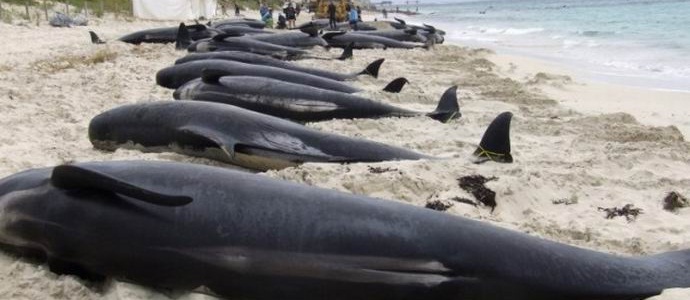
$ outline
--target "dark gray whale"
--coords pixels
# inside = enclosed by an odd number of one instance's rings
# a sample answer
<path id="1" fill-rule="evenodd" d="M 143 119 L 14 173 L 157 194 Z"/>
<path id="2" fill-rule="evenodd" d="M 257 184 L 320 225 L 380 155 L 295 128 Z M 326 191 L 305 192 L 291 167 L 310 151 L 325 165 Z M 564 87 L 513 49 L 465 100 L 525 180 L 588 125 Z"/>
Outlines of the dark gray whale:
<path id="1" fill-rule="evenodd" d="M 330 299 L 341 300 L 364 299 L 391 300 L 407 299 L 448 300 L 546 300 L 639 299 L 658 294 L 665 288 L 690 287 L 690 249 L 638 257 L 625 257 L 569 246 L 462 217 L 397 202 L 338 192 L 215 167 L 179 163 L 144 161 L 82 163 L 25 171 L 0 180 L 0 242 L 16 252 L 43 258 L 54 271 L 67 274 L 111 276 L 158 288 L 190 290 L 203 286 L 218 295 L 232 299 Z"/>
<path id="2" fill-rule="evenodd" d="M 318 131 L 293 122 L 225 104 L 195 101 L 162 101 L 156 102 L 127 105 L 112 109 L 100 114 L 92 119 L 89 126 L 89 138 L 96 149 L 114 150 L 120 147 L 143 146 L 145 151 L 174 151 L 189 155 L 205 157 L 257 170 L 278 169 L 306 162 L 330 162 L 337 163 L 360 162 L 374 162 L 396 160 L 417 160 L 431 157 L 405 149 L 362 139 L 352 138 Z"/>
<path id="3" fill-rule="evenodd" d="M 428 48 L 428 45 L 423 45 L 414 43 L 398 41 L 387 37 L 351 32 L 344 33 L 340 32 L 327 32 L 322 35 L 322 38 L 326 40 L 331 47 L 345 47 L 351 43 L 354 43 L 354 48 L 402 48 L 406 49 L 419 48 Z"/>
<path id="4" fill-rule="evenodd" d="M 265 27 L 265 23 L 261 20 L 248 18 L 244 18 L 240 19 L 227 19 L 210 22 L 210 27 L 220 27 L 226 25 L 243 26 L 247 26 L 253 28 L 263 29 Z"/>
<path id="5" fill-rule="evenodd" d="M 251 64 L 255 64 L 281 68 L 310 74 L 335 80 L 342 81 L 355 78 L 360 75 L 369 75 L 375 78 L 378 77 L 379 70 L 381 65 L 385 59 L 379 59 L 373 62 L 360 72 L 347 74 L 334 72 L 320 69 L 304 67 L 288 62 L 263 55 L 240 51 L 216 51 L 218 52 L 196 53 L 191 53 L 175 61 L 176 65 L 198 60 L 213 59 L 228 60 Z"/>
<path id="6" fill-rule="evenodd" d="M 448 89 L 443 95 L 435 111 L 430 113 L 425 113 L 407 110 L 347 93 L 336 92 L 268 78 L 244 76 L 228 76 L 222 77 L 223 71 L 216 73 L 212 70 L 204 70 L 202 79 L 195 79 L 178 88 L 173 95 L 175 99 L 188 100 L 198 100 L 229 104 L 269 115 L 301 122 L 312 122 L 336 119 L 399 117 L 411 117 L 425 115 L 444 123 L 450 120 L 461 116 L 457 100 L 455 86 Z"/>
<path id="7" fill-rule="evenodd" d="M 266 77 L 284 81 L 302 84 L 320 88 L 348 93 L 353 93 L 361 91 L 361 90 L 340 81 L 335 80 L 302 72 L 264 65 L 249 64 L 235 61 L 212 59 L 189 62 L 164 68 L 156 73 L 156 83 L 164 87 L 174 89 L 178 88 L 187 82 L 197 78 L 200 78 L 203 70 L 211 68 L 223 71 L 225 75 L 242 76 L 253 76 Z"/>
<path id="8" fill-rule="evenodd" d="M 417 29 L 411 28 L 413 29 L 389 30 L 384 30 L 366 31 L 358 32 L 358 34 L 372 35 L 384 37 L 400 41 L 422 43 L 427 43 L 427 38 L 417 32 Z"/>
<path id="9" fill-rule="evenodd" d="M 185 25 L 182 23 L 177 27 L 172 27 L 158 28 L 139 31 L 124 36 L 118 39 L 124 42 L 133 44 L 148 43 L 175 43 L 178 39 L 178 35 L 181 28 L 186 28 L 189 34 L 189 38 L 193 41 L 209 38 L 221 33 L 221 31 L 211 28 L 201 24 L 191 25 Z"/>
<path id="10" fill-rule="evenodd" d="M 189 52 L 202 52 L 225 51 L 242 51 L 283 58 L 297 58 L 309 54 L 309 52 L 299 48 L 283 46 L 254 39 L 249 36 L 239 36 L 228 34 L 219 34 L 212 38 L 199 40 L 193 42 L 187 41 L 189 45 L 187 48 Z"/>
<path id="11" fill-rule="evenodd" d="M 274 34 L 274 32 L 256 28 L 245 26 L 239 26 L 235 24 L 222 24 L 214 27 L 214 28 L 223 32 L 227 34 L 236 35 L 243 35 L 264 34 Z"/>
<path id="12" fill-rule="evenodd" d="M 318 46 L 326 47 L 330 45 L 322 38 L 318 36 L 318 34 L 311 35 L 307 33 L 301 32 L 286 32 L 288 33 L 264 34 L 254 35 L 250 36 L 251 38 L 262 41 L 274 44 L 291 47 L 302 48 L 306 48 Z"/>

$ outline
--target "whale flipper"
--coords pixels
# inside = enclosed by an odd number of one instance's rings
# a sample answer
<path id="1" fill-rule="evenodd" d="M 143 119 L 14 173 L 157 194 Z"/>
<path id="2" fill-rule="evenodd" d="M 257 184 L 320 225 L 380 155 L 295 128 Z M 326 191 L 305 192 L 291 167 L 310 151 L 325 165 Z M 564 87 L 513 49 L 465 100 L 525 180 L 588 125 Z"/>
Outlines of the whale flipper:
<path id="1" fill-rule="evenodd" d="M 409 82 L 405 77 L 399 77 L 390 82 L 383 90 L 384 91 L 391 93 L 399 93 L 405 85 L 405 84 Z"/>
<path id="2" fill-rule="evenodd" d="M 178 30 L 176 39 L 175 48 L 178 50 L 183 50 L 190 46 L 192 42 L 189 32 L 185 24 L 184 23 L 180 23 Z"/>
<path id="3" fill-rule="evenodd" d="M 504 163 L 512 163 L 513 159 L 510 153 L 511 152 L 509 132 L 511 119 L 513 115 L 511 112 L 503 112 L 496 117 L 487 128 L 478 147 L 472 155 L 476 158 L 474 163 L 482 163 L 490 160 L 492 161 Z"/>
<path id="4" fill-rule="evenodd" d="M 56 187 L 66 189 L 85 189 L 102 190 L 130 197 L 145 202 L 162 206 L 182 206 L 190 203 L 194 200 L 190 196 L 176 195 L 171 195 L 138 186 L 130 183 L 106 173 L 83 166 L 67 165 L 62 165 L 54 168 L 51 178 L 51 183 Z"/>
<path id="5" fill-rule="evenodd" d="M 219 148 L 227 155 L 230 160 L 235 156 L 235 146 L 237 145 L 237 141 L 231 139 L 224 135 L 220 134 L 214 130 L 198 126 L 189 125 L 177 128 L 179 134 L 177 139 L 182 146 L 187 145 L 213 145 Z"/>
<path id="6" fill-rule="evenodd" d="M 433 119 L 441 122 L 446 123 L 452 119 L 458 118 L 462 115 L 459 110 L 459 105 L 457 101 L 457 86 L 452 86 L 445 91 L 440 100 L 436 108 L 433 112 L 427 114 L 427 116 Z"/>
<path id="7" fill-rule="evenodd" d="M 91 38 L 91 42 L 94 44 L 105 44 L 105 41 L 101 40 L 99 36 L 93 31 L 89 31 L 90 36 Z"/>
<path id="8" fill-rule="evenodd" d="M 364 74 L 369 75 L 375 78 L 379 77 L 378 76 L 379 70 L 382 64 L 385 60 L 386 59 L 382 58 L 371 63 L 361 72 L 358 74 Z M 352 45 L 352 44 L 353 43 L 349 44 Z"/>

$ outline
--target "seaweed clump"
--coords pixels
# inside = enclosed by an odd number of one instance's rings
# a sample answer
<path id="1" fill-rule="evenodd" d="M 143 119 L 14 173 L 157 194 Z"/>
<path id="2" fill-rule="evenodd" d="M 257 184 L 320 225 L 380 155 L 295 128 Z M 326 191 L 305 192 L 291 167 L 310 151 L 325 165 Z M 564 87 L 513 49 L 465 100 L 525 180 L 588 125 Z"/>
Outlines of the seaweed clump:
<path id="1" fill-rule="evenodd" d="M 681 208 L 690 206 L 690 203 L 687 198 L 676 192 L 673 191 L 668 193 L 666 197 L 663 200 L 663 207 L 665 210 L 674 212 Z"/>
<path id="2" fill-rule="evenodd" d="M 599 207 L 598 210 L 606 212 L 606 219 L 612 219 L 616 217 L 625 217 L 628 222 L 634 221 L 639 215 L 643 213 L 641 208 L 636 208 L 631 204 L 627 204 L 621 208 L 615 207 L 609 208 L 605 208 Z"/>
<path id="3" fill-rule="evenodd" d="M 399 171 L 395 168 L 385 167 L 375 167 L 369 166 L 368 169 L 369 172 L 375 174 L 379 174 L 387 172 Z"/>
<path id="4" fill-rule="evenodd" d="M 464 190 L 470 193 L 482 204 L 491 208 L 492 213 L 497 205 L 495 198 L 496 193 L 483 185 L 487 182 L 498 179 L 497 177 L 491 177 L 487 178 L 481 175 L 471 175 L 458 178 L 458 182 L 460 187 Z"/>
<path id="5" fill-rule="evenodd" d="M 425 208 L 427 208 L 438 211 L 445 211 L 453 206 L 453 204 L 438 200 L 434 200 L 426 203 Z"/>

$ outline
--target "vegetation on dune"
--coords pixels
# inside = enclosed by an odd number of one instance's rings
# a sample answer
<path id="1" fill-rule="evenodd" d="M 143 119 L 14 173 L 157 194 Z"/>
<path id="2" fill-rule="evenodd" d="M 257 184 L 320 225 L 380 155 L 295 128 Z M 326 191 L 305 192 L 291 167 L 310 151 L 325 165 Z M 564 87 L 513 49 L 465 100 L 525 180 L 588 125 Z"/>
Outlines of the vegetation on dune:
<path id="1" fill-rule="evenodd" d="M 105 13 L 132 14 L 132 0 L 40 0 L 0 0 L 0 4 L 7 4 L 23 6 L 26 5 L 36 7 L 42 9 L 45 7 L 50 8 L 64 6 L 66 3 L 70 8 L 70 14 L 77 12 L 81 12 L 84 8 L 88 8 L 89 15 L 100 17 Z M 235 4 L 239 5 L 242 10 L 258 10 L 260 3 L 264 2 L 270 7 L 279 11 L 283 4 L 283 0 L 241 0 L 237 1 L 229 0 L 218 0 L 218 9 L 220 14 L 221 5 L 225 5 L 226 9 L 226 14 L 230 16 L 234 15 Z"/>
<path id="2" fill-rule="evenodd" d="M 76 11 L 81 11 L 85 8 L 88 8 L 89 14 L 101 17 L 105 12 L 118 13 L 131 13 L 132 9 L 131 0 L 62 0 L 58 1 L 50 0 L 0 0 L 0 2 L 16 5 L 27 5 L 37 7 L 42 9 L 45 7 L 51 9 L 56 6 L 65 5 L 69 5 L 71 14 L 76 7 Z"/>

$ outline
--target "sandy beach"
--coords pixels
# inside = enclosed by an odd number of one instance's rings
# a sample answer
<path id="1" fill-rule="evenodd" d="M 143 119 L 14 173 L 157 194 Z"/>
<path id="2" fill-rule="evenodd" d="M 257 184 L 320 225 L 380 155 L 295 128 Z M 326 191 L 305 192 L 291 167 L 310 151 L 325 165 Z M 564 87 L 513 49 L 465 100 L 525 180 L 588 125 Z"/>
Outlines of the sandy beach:
<path id="1" fill-rule="evenodd" d="M 496 54 L 492 51 L 445 44 L 430 50 L 356 50 L 352 61 L 300 60 L 297 64 L 345 72 L 358 71 L 375 59 L 386 58 L 378 78 L 362 77 L 351 83 L 366 90 L 362 95 L 408 109 L 432 111 L 444 90 L 457 84 L 462 117 L 446 125 L 424 117 L 342 120 L 313 123 L 307 126 L 329 132 L 365 138 L 411 149 L 443 159 L 378 163 L 332 164 L 307 164 L 297 167 L 264 173 L 268 176 L 348 192 L 424 206 L 428 201 L 439 200 L 454 204 L 447 212 L 580 247 L 625 255 L 641 255 L 690 248 L 690 207 L 673 212 L 663 210 L 663 198 L 671 191 L 690 197 L 690 94 L 637 88 L 592 82 L 577 73 L 548 63 L 520 57 Z M 172 91 L 155 85 L 154 73 L 186 54 L 169 45 L 145 44 L 136 46 L 113 41 L 124 34 L 153 27 L 174 26 L 177 22 L 154 22 L 107 17 L 86 27 L 54 28 L 48 26 L 0 24 L 0 33 L 8 38 L 0 57 L 0 178 L 28 168 L 96 160 L 163 160 L 198 163 L 233 168 L 217 162 L 170 153 L 144 153 L 132 150 L 104 152 L 93 149 L 86 134 L 89 122 L 94 115 L 122 104 L 172 99 Z M 176 291 L 160 291 L 112 279 L 102 286 L 71 276 L 60 276 L 39 265 L 0 252 L 0 296 L 15 299 L 213 299 L 205 294 Z M 489 122 L 504 110 L 514 113 L 511 134 L 514 164 L 474 164 L 469 160 Z M 497 178 L 486 185 L 496 193 L 497 206 L 493 212 L 485 206 L 473 206 L 450 200 L 456 197 L 475 199 L 458 186 L 458 177 L 477 174 Z M 633 221 L 622 217 L 607 219 L 601 208 L 623 207 L 629 203 L 643 212 Z M 403 75 L 411 82 L 399 95 L 380 92 L 388 81 Z M 690 298 L 690 289 L 668 291 L 652 300 Z M 87 30 L 97 31 L 108 44 L 91 45 Z M 341 50 L 314 49 L 319 56 L 335 56 Z M 371 167 L 383 168 L 385 172 L 372 172 Z"/>

